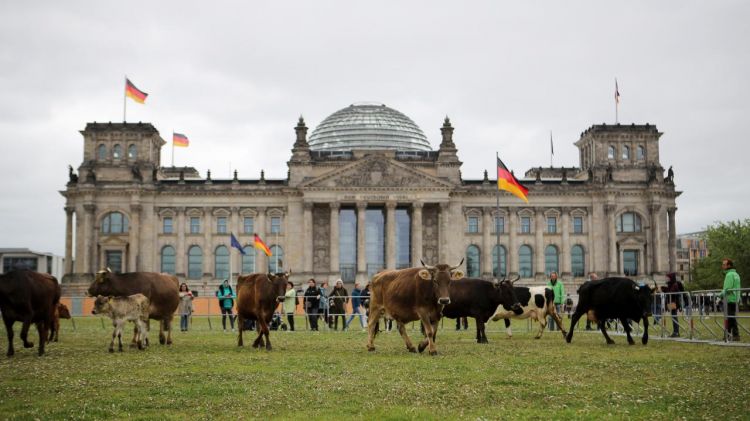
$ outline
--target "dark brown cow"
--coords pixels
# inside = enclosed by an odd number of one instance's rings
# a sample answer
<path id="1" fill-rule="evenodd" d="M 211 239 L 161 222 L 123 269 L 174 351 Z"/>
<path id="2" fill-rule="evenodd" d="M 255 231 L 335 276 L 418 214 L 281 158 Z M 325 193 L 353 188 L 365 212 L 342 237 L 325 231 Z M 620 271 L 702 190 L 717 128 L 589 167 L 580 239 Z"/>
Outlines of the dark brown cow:
<path id="1" fill-rule="evenodd" d="M 450 281 L 462 278 L 464 274 L 456 269 L 463 263 L 463 259 L 458 265 L 452 267 L 446 264 L 439 264 L 435 266 L 427 266 L 422 262 L 424 268 L 414 268 L 384 271 L 375 275 L 371 283 L 370 314 L 368 322 L 368 338 L 367 349 L 373 352 L 375 348 L 373 342 L 378 330 L 378 321 L 384 313 L 397 322 L 398 328 L 409 352 L 417 352 L 406 332 L 405 323 L 417 320 L 421 320 L 425 333 L 425 338 L 420 343 L 418 349 L 420 353 L 428 346 L 430 355 L 437 355 L 434 342 L 436 329 L 444 306 L 450 303 L 449 291 Z"/>
<path id="2" fill-rule="evenodd" d="M 264 347 L 264 335 L 266 349 L 271 351 L 272 347 L 269 337 L 269 327 L 275 308 L 285 299 L 286 287 L 291 272 L 272 274 L 263 274 L 257 273 L 238 277 L 237 286 L 237 307 L 239 332 L 238 339 L 238 346 L 243 346 L 243 325 L 245 319 L 257 320 L 256 328 L 258 335 L 253 344 L 254 348 Z"/>
<path id="3" fill-rule="evenodd" d="M 60 323 L 59 320 L 62 319 L 71 319 L 71 315 L 67 306 L 62 303 L 58 303 L 54 310 L 53 317 L 52 325 L 50 331 L 48 342 L 58 342 L 59 336 Z"/>
<path id="4" fill-rule="evenodd" d="M 39 340 L 38 355 L 43 356 L 48 335 L 48 331 L 53 323 L 53 316 L 54 310 L 60 300 L 61 290 L 56 278 L 50 275 L 27 270 L 15 270 L 4 274 L 0 275 L 0 308 L 7 333 L 8 343 L 7 357 L 13 356 L 15 352 L 13 345 L 13 325 L 17 320 L 23 323 L 20 335 L 24 348 L 30 348 L 34 346 L 32 342 L 28 342 L 28 331 L 31 323 L 35 323 L 39 334 Z"/>
<path id="5" fill-rule="evenodd" d="M 179 282 L 175 276 L 167 274 L 147 272 L 138 272 L 115 274 L 108 268 L 97 272 L 94 280 L 87 291 L 90 296 L 95 296 L 99 295 L 124 297 L 140 293 L 147 297 L 150 303 L 149 314 L 150 319 L 159 320 L 160 324 L 159 340 L 160 344 L 171 345 L 171 323 L 179 302 Z M 137 339 L 134 334 L 133 343 Z M 168 332 L 165 337 L 164 331 Z"/>

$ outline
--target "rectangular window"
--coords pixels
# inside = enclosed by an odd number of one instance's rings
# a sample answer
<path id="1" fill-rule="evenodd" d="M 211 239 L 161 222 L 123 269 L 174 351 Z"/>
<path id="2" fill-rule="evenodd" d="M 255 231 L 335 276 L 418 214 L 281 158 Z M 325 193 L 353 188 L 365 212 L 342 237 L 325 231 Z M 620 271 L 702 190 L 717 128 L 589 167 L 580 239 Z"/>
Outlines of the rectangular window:
<path id="1" fill-rule="evenodd" d="M 225 217 L 217 217 L 217 233 L 227 233 L 227 218 Z"/>
<path id="2" fill-rule="evenodd" d="M 116 273 L 122 273 L 122 251 L 106 251 L 105 256 L 106 266 Z"/>
<path id="3" fill-rule="evenodd" d="M 531 228 L 531 218 L 529 217 L 521 217 L 521 233 L 530 233 L 531 231 L 530 226 Z"/>
<path id="4" fill-rule="evenodd" d="M 250 234 L 254 233 L 254 219 L 251 217 L 244 217 L 243 222 L 243 232 L 246 234 Z"/>
<path id="5" fill-rule="evenodd" d="M 578 216 L 573 218 L 573 232 L 578 234 L 583 233 L 583 217 Z"/>
<path id="6" fill-rule="evenodd" d="M 556 225 L 556 221 L 558 220 L 554 217 L 548 217 L 547 220 L 547 233 L 553 234 L 557 232 Z"/>
<path id="7" fill-rule="evenodd" d="M 504 217 L 495 217 L 495 233 L 503 233 L 505 232 L 504 225 Z"/>
<path id="8" fill-rule="evenodd" d="M 172 217 L 165 217 L 163 220 L 163 233 L 168 234 L 174 233 L 173 232 L 173 221 Z"/>
<path id="9" fill-rule="evenodd" d="M 18 269 L 26 269 L 34 271 L 37 271 L 37 258 L 15 257 L 5 257 L 3 260 L 3 274 L 13 270 Z"/>
<path id="10" fill-rule="evenodd" d="M 629 276 L 637 276 L 639 267 L 638 250 L 623 250 L 623 271 L 624 275 Z"/>
<path id="11" fill-rule="evenodd" d="M 200 217 L 191 217 L 190 220 L 190 233 L 195 234 L 200 233 Z"/>
<path id="12" fill-rule="evenodd" d="M 271 220 L 271 233 L 274 234 L 281 233 L 281 217 L 272 217 Z"/>
<path id="13" fill-rule="evenodd" d="M 467 230 L 468 228 L 468 233 L 478 233 L 479 231 L 478 227 L 479 223 L 479 218 L 474 216 L 470 216 L 469 218 L 468 216 L 468 225 Z"/>

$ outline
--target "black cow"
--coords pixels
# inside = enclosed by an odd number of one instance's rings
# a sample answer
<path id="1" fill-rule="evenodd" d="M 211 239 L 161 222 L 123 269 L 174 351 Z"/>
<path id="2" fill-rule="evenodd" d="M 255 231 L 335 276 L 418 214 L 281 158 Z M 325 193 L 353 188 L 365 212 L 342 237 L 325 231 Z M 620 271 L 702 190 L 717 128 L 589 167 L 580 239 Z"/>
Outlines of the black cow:
<path id="1" fill-rule="evenodd" d="M 449 289 L 451 303 L 443 308 L 442 315 L 452 319 L 460 317 L 471 317 L 475 319 L 477 331 L 476 338 L 478 343 L 488 343 L 485 331 L 485 325 L 490 319 L 499 305 L 507 306 L 521 312 L 521 307 L 513 291 L 512 282 L 506 279 L 499 281 L 489 281 L 473 278 L 464 278 L 451 283 Z"/>
<path id="2" fill-rule="evenodd" d="M 579 301 L 571 321 L 570 329 L 565 340 L 570 343 L 573 336 L 575 325 L 583 314 L 587 314 L 590 319 L 597 322 L 605 338 L 608 344 L 614 344 L 613 340 L 609 337 L 606 331 L 606 323 L 602 322 L 607 319 L 619 319 L 626 331 L 628 343 L 633 346 L 634 342 L 631 336 L 631 327 L 626 319 L 634 320 L 637 324 L 643 318 L 644 331 L 641 342 L 646 345 L 648 341 L 648 317 L 651 313 L 653 298 L 656 289 L 642 284 L 637 284 L 629 278 L 612 277 L 584 283 L 579 289 Z"/>

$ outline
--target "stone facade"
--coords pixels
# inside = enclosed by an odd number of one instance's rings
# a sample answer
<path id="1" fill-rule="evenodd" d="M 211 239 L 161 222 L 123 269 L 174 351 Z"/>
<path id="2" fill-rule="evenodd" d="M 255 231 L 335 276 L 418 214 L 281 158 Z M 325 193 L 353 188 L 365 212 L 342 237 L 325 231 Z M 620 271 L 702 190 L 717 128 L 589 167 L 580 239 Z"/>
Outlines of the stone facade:
<path id="1" fill-rule="evenodd" d="M 371 271 L 369 250 L 373 247 L 365 228 L 368 209 L 378 209 L 384 220 L 381 230 L 384 268 L 397 267 L 397 236 L 405 227 L 396 228 L 396 213 L 408 214 L 408 262 L 412 265 L 444 263 L 455 264 L 463 258 L 470 258 L 477 276 L 492 278 L 496 260 L 491 253 L 498 241 L 505 251 L 505 270 L 508 275 L 522 274 L 524 283 L 542 283 L 550 266 L 556 268 L 566 282 L 580 283 L 591 270 L 602 275 L 627 274 L 639 279 L 658 278 L 675 269 L 675 198 L 680 194 L 659 161 L 659 133 L 653 125 L 596 125 L 583 132 L 576 144 L 580 152 L 580 167 L 564 168 L 531 168 L 521 181 L 529 188 L 529 204 L 501 191 L 499 209 L 495 180 L 462 180 L 451 121 L 444 120 L 440 150 L 403 153 L 389 149 L 330 153 L 309 150 L 306 125 L 300 117 L 286 180 L 246 179 L 217 180 L 199 177 L 193 168 L 160 168 L 160 150 L 166 144 L 152 124 L 116 123 L 89 123 L 84 130 L 84 160 L 61 193 L 66 199 L 66 228 L 65 283 L 69 291 L 87 282 L 97 270 L 113 264 L 123 271 L 170 271 L 193 286 L 215 286 L 228 258 L 234 275 L 242 271 L 244 258 L 232 250 L 226 258 L 232 232 L 243 245 L 252 245 L 255 232 L 277 253 L 280 266 L 292 270 L 295 283 L 311 278 L 334 280 L 345 271 L 340 259 L 356 251 L 356 262 L 351 263 L 352 277 L 366 282 Z M 356 217 L 356 239 L 349 250 L 340 250 L 340 217 L 345 210 Z M 254 251 L 254 271 L 265 271 L 276 258 Z M 502 230 L 497 234 L 494 221 Z"/>

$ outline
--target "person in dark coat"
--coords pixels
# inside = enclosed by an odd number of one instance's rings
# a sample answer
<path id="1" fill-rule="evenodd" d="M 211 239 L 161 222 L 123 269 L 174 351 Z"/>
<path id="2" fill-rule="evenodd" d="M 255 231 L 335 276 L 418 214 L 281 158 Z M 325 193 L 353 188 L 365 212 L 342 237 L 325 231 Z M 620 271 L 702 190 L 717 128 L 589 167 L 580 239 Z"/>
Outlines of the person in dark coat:
<path id="1" fill-rule="evenodd" d="M 321 296 L 322 295 L 321 290 L 317 287 L 315 279 L 310 278 L 308 282 L 308 287 L 305 291 L 304 296 L 304 308 L 306 313 L 307 313 L 310 325 L 310 330 L 314 331 L 318 331 L 318 314 Z"/>
<path id="2" fill-rule="evenodd" d="M 342 326 L 342 330 L 346 328 L 345 319 L 345 305 L 349 300 L 348 291 L 344 288 L 342 279 L 338 279 L 334 288 L 329 295 L 331 303 L 329 313 L 333 319 L 333 329 L 337 331 L 339 317 L 341 318 Z"/>
<path id="3" fill-rule="evenodd" d="M 676 273 L 672 272 L 667 274 L 667 284 L 663 291 L 666 293 L 666 301 L 667 309 L 669 309 L 672 316 L 673 328 L 673 334 L 669 337 L 679 337 L 680 335 L 677 313 L 682 309 L 682 293 L 684 290 L 683 284 L 676 279 Z"/>

